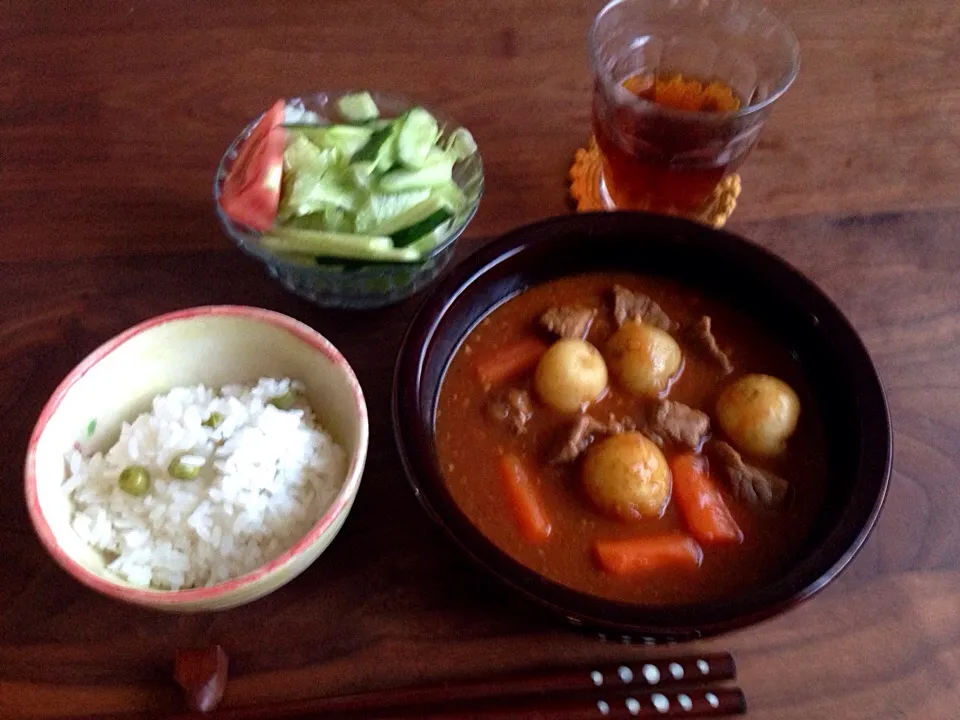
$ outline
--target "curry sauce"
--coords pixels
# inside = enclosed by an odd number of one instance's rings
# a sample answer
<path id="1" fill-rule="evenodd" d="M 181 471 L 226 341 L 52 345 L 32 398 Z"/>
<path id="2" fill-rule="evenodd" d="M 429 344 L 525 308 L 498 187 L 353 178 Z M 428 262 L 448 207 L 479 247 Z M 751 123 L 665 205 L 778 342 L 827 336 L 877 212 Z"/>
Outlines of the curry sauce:
<path id="1" fill-rule="evenodd" d="M 826 446 L 816 405 L 796 357 L 742 312 L 695 289 L 667 279 L 624 274 L 596 273 L 559 279 L 529 289 L 496 308 L 469 333 L 453 357 L 442 383 L 436 414 L 436 448 L 446 484 L 455 502 L 482 533 L 514 559 L 552 580 L 576 590 L 621 601 L 655 604 L 674 604 L 728 597 L 777 575 L 800 551 L 826 498 Z M 718 479 L 726 504 L 743 533 L 742 543 L 705 545 L 699 567 L 671 567 L 623 575 L 602 571 L 591 548 L 603 540 L 688 532 L 674 497 L 660 516 L 627 520 L 604 513 L 588 500 L 582 481 L 583 458 L 564 464 L 550 461 L 573 423 L 572 415 L 558 412 L 539 399 L 532 386 L 532 369 L 494 386 L 478 379 L 477 362 L 523 343 L 551 340 L 538 327 L 538 318 L 551 307 L 571 304 L 596 310 L 585 339 L 602 352 L 617 327 L 611 307 L 611 288 L 617 284 L 651 297 L 677 326 L 673 333 L 683 352 L 682 369 L 669 388 L 668 398 L 710 415 L 712 438 L 728 440 L 720 429 L 714 408 L 722 389 L 746 373 L 765 373 L 783 380 L 797 393 L 801 408 L 798 424 L 781 454 L 766 459 L 745 454 L 743 459 L 786 480 L 790 486 L 789 502 L 777 508 L 751 506 L 735 499 L 730 487 Z M 502 456 L 507 454 L 521 458 L 550 523 L 549 538 L 532 543 L 515 520 L 499 474 Z M 586 409 L 593 418 L 639 418 L 650 401 L 627 392 L 612 374 L 606 392 Z M 692 326 L 708 315 L 717 340 L 729 355 L 733 371 L 729 373 L 687 344 L 681 329 Z M 521 429 L 490 414 L 490 404 L 506 390 L 525 391 L 530 400 L 529 418 Z M 668 460 L 678 451 L 667 444 L 662 451 Z"/>

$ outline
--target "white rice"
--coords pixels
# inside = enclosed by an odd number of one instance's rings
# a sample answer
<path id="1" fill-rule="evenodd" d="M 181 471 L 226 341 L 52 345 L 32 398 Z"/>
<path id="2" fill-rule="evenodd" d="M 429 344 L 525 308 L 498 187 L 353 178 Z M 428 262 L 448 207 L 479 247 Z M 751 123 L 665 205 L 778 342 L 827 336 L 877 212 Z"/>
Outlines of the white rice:
<path id="1" fill-rule="evenodd" d="M 291 410 L 279 410 L 268 402 L 292 389 L 302 399 L 302 385 L 289 379 L 262 378 L 255 386 L 226 386 L 218 393 L 204 386 L 179 387 L 153 399 L 152 412 L 142 414 L 132 423 L 124 423 L 118 441 L 106 452 L 86 457 L 78 448 L 67 454 L 68 476 L 61 489 L 74 504 L 72 526 L 81 539 L 104 554 L 110 569 L 134 585 L 173 590 L 211 585 L 245 574 L 281 554 L 303 536 L 332 502 L 345 479 L 347 454 L 317 425 L 311 408 L 300 398 Z M 146 494 L 136 498 L 118 487 L 121 470 L 132 464 L 144 466 L 150 472 L 150 487 Z M 199 477 L 190 481 L 172 478 L 167 471 L 172 459 L 185 454 L 184 461 L 203 462 Z M 215 411 L 224 417 L 216 429 L 201 424 Z"/>

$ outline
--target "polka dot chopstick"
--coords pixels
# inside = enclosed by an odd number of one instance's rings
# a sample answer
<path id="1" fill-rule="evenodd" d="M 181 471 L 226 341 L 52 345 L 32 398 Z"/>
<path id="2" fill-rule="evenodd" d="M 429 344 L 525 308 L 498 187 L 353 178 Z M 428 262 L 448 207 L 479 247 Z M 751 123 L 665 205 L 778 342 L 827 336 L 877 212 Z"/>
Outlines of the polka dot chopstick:
<path id="1" fill-rule="evenodd" d="M 723 684 L 736 678 L 736 665 L 728 653 L 711 653 L 677 657 L 653 658 L 610 665 L 526 673 L 422 687 L 277 703 L 269 705 L 218 709 L 214 712 L 178 716 L 177 720 L 272 720 L 313 717 L 336 718 L 343 716 L 389 720 L 396 718 L 421 718 L 425 720 L 505 720 L 509 718 L 544 718 L 572 720 L 625 720 L 631 718 L 697 718 L 729 716 L 746 713 L 746 701 L 741 689 Z"/>

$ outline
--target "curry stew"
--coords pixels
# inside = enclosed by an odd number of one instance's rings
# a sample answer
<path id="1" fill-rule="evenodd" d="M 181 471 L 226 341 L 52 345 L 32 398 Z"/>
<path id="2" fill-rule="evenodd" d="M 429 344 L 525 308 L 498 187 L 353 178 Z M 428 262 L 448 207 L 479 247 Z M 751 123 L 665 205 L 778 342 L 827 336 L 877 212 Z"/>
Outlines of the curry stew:
<path id="1" fill-rule="evenodd" d="M 551 580 L 586 593 L 631 603 L 674 604 L 727 598 L 776 576 L 800 551 L 827 497 L 827 450 L 818 411 L 798 360 L 748 317 L 724 303 L 671 280 L 627 274 L 595 273 L 562 278 L 527 289 L 486 316 L 461 343 L 444 374 L 435 415 L 436 452 L 451 497 L 475 526 L 509 556 Z"/>

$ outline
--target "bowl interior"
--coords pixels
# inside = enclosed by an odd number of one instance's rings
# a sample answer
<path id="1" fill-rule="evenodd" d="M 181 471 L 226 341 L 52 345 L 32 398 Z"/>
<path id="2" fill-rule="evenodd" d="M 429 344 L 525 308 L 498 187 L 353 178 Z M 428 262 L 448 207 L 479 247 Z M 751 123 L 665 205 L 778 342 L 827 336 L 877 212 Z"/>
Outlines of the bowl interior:
<path id="1" fill-rule="evenodd" d="M 469 554 L 510 584 L 575 622 L 661 637 L 707 634 L 768 616 L 816 592 L 847 564 L 871 530 L 885 493 L 890 465 L 890 427 L 881 384 L 863 344 L 839 310 L 809 281 L 777 257 L 738 237 L 679 219 L 635 213 L 606 213 L 558 218 L 517 230 L 476 254 L 453 272 L 426 300 L 407 334 L 398 364 L 395 397 L 398 440 L 409 477 L 425 507 Z M 446 367 L 461 340 L 489 311 L 529 287 L 561 276 L 601 270 L 634 271 L 641 274 L 669 276 L 717 296 L 758 320 L 771 336 L 797 354 L 808 373 L 828 441 L 831 493 L 803 551 L 779 577 L 734 599 L 678 606 L 642 606 L 602 599 L 569 589 L 535 574 L 499 550 L 474 527 L 449 496 L 435 460 L 433 433 L 436 400 Z"/>
<path id="2" fill-rule="evenodd" d="M 236 383 L 254 383 L 263 376 L 300 378 L 320 424 L 347 451 L 350 460 L 347 478 L 334 507 L 345 494 L 355 494 L 366 450 L 367 423 L 363 399 L 351 370 L 335 348 L 309 328 L 280 314 L 251 308 L 221 307 L 183 311 L 145 322 L 110 341 L 84 360 L 63 383 L 48 403 L 38 423 L 27 461 L 28 500 L 32 475 L 37 508 L 59 551 L 86 571 L 127 589 L 135 587 L 106 569 L 102 556 L 79 538 L 70 526 L 71 504 L 60 489 L 66 474 L 65 455 L 76 443 L 88 452 L 105 451 L 118 438 L 122 423 L 150 410 L 153 397 L 174 387 L 201 383 L 215 387 Z M 138 589 L 168 596 L 186 592 L 153 591 Z"/>

